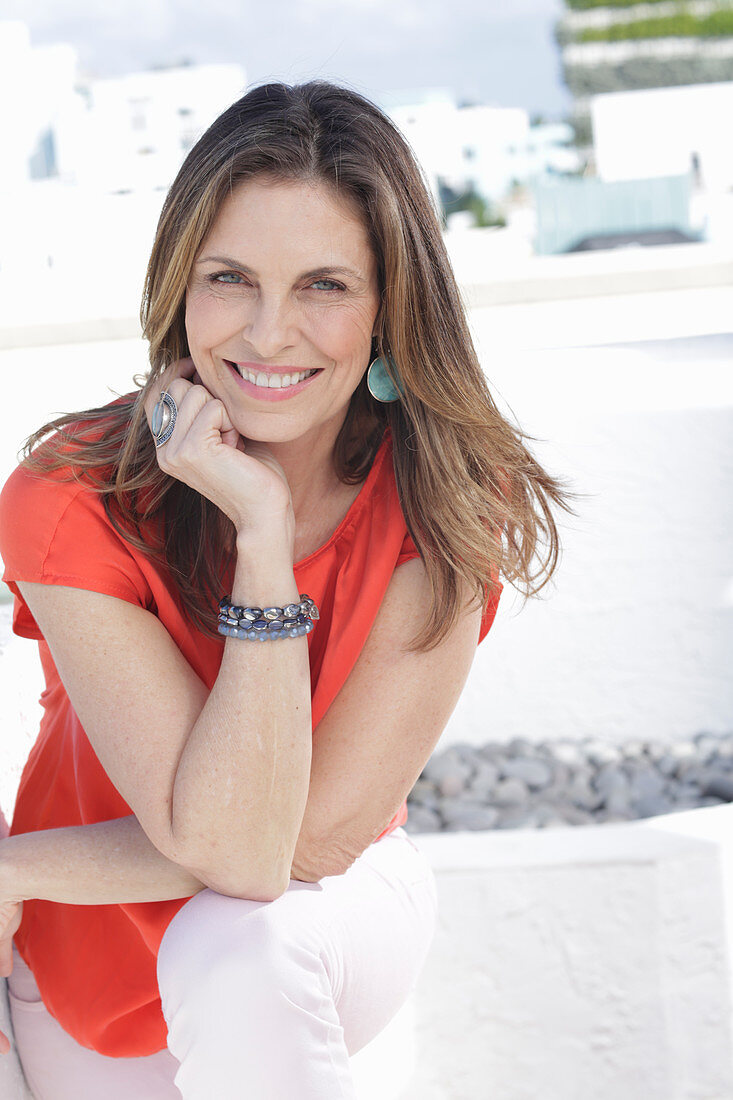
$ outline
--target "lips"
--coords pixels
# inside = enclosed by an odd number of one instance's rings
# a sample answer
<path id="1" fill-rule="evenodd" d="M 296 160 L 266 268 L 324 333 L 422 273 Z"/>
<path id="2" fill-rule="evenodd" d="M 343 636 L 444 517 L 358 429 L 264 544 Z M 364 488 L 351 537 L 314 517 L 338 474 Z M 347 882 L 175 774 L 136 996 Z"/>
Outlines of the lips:
<path id="1" fill-rule="evenodd" d="M 256 364 L 238 364 L 232 361 L 224 360 L 230 368 L 233 376 L 239 386 L 245 393 L 263 401 L 275 401 L 284 400 L 297 395 L 316 378 L 323 372 L 321 368 L 306 368 L 307 374 L 303 378 L 304 370 L 296 367 L 274 371 L 259 370 Z M 243 375 L 242 370 L 254 376 L 263 375 L 270 379 L 277 377 L 279 382 L 286 381 L 286 386 L 278 385 L 258 385 Z M 300 377 L 299 381 L 291 383 L 291 377 Z"/>
<path id="2" fill-rule="evenodd" d="M 266 388 L 285 388 L 300 382 L 315 372 L 315 369 L 298 370 L 294 368 L 289 371 L 265 371 L 248 365 L 234 364 L 235 368 L 241 376 L 259 387 Z"/>

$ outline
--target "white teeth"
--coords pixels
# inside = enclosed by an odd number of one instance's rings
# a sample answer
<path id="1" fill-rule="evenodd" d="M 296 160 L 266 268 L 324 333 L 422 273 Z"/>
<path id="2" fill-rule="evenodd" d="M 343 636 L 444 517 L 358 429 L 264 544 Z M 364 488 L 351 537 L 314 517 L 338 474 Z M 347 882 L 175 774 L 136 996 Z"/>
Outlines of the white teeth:
<path id="1" fill-rule="evenodd" d="M 314 372 L 310 370 L 296 373 L 282 375 L 277 373 L 268 375 L 263 372 L 254 372 L 248 369 L 238 366 L 237 368 L 240 374 L 243 378 L 260 387 L 265 388 L 286 388 L 300 382 Z"/>

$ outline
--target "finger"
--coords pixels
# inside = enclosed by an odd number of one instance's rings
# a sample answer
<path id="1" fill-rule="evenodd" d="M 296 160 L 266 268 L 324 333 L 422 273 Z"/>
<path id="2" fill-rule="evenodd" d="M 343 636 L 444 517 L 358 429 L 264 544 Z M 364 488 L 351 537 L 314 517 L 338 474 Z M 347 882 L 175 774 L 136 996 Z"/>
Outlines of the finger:
<path id="1" fill-rule="evenodd" d="M 151 432 L 153 431 L 153 418 L 156 407 L 162 399 L 162 393 L 167 393 L 173 400 L 176 406 L 176 421 L 180 413 L 180 407 L 187 391 L 193 388 L 190 382 L 180 377 L 170 382 L 167 386 L 161 385 L 161 390 L 149 395 L 146 401 L 146 414 Z M 170 428 L 170 420 L 167 424 Z"/>
<path id="2" fill-rule="evenodd" d="M 145 406 L 148 423 L 150 424 L 153 410 L 162 392 L 167 390 L 178 379 L 193 380 L 196 371 L 193 359 L 189 356 L 175 361 L 166 368 L 157 376 L 146 397 Z"/>
<path id="3" fill-rule="evenodd" d="M 180 431 L 170 452 L 170 459 L 174 460 L 185 455 L 195 456 L 212 445 L 223 444 L 237 448 L 240 437 L 230 418 L 225 406 L 219 399 L 214 398 L 204 390 L 202 395 L 200 387 L 194 387 L 183 399 L 180 416 Z M 179 426 L 178 417 L 174 434 Z M 168 442 L 174 443 L 174 435 Z"/>
<path id="4" fill-rule="evenodd" d="M 222 403 L 201 386 L 194 386 L 178 378 L 168 389 L 168 393 L 176 403 L 175 422 L 168 424 L 169 435 L 163 444 L 156 443 L 158 464 L 164 471 L 176 476 L 186 462 L 193 458 L 194 465 L 200 448 L 225 442 L 232 447 L 236 446 L 238 435 Z M 208 409 L 204 422 L 198 420 L 204 409 Z"/>

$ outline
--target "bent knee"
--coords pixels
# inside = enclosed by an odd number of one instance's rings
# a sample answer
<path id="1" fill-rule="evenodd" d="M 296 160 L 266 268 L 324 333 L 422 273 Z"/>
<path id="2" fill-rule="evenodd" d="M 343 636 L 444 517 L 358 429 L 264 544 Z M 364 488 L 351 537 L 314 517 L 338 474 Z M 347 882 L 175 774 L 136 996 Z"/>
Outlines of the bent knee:
<path id="1" fill-rule="evenodd" d="M 265 983 L 284 982 L 294 966 L 312 966 L 317 958 L 306 923 L 293 907 L 278 905 L 280 898 L 272 902 L 260 902 L 234 898 L 206 889 L 187 902 L 175 916 L 166 930 L 159 949 L 157 965 L 158 982 L 161 994 L 175 987 L 184 996 L 187 989 L 193 989 L 201 997 L 208 988 L 221 990 L 230 979 L 256 987 L 260 976 Z"/>

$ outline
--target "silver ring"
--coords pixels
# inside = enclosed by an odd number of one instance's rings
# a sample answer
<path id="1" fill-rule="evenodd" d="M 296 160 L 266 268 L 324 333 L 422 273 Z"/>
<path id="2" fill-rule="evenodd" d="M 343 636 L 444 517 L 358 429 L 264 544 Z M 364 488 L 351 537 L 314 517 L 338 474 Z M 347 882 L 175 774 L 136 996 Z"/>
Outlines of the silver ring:
<path id="1" fill-rule="evenodd" d="M 159 447 L 168 441 L 173 432 L 178 412 L 176 402 L 168 392 L 162 390 L 160 398 L 154 407 L 151 419 L 151 430 L 155 440 L 156 447 Z"/>

